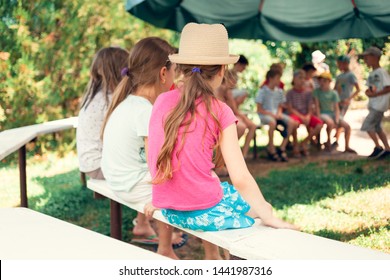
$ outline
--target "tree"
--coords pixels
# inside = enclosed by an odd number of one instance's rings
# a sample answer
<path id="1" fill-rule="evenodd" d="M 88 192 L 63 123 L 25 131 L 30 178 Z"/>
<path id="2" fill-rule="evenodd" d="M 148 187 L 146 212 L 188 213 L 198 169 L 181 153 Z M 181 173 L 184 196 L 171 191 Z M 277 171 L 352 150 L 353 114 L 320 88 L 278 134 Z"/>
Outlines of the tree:
<path id="1" fill-rule="evenodd" d="M 147 36 L 158 36 L 173 42 L 178 39 L 174 32 L 158 29 L 128 14 L 124 9 L 123 0 L 111 0 L 96 1 L 90 0 L 80 1 L 74 0 L 34 1 L 8 0 L 6 4 L 2 1 L 0 12 L 3 16 L 0 20 L 0 32 L 2 36 L 0 47 L 0 130 L 71 116 L 77 115 L 80 98 L 84 91 L 88 78 L 91 61 L 97 50 L 105 46 L 116 45 L 129 49 L 140 39 Z"/>

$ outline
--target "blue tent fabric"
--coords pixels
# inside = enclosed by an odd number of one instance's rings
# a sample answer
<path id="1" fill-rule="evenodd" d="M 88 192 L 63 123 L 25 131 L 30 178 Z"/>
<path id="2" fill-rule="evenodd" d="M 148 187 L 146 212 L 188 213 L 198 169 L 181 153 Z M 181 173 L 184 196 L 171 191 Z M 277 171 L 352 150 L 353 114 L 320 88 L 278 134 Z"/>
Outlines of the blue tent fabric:
<path id="1" fill-rule="evenodd" d="M 222 23 L 227 27 L 230 38 L 255 39 L 278 41 L 299 41 L 303 42 L 335 40 L 345 38 L 365 38 L 382 37 L 390 35 L 390 0 L 261 0 L 154 0 L 126 0 L 126 11 L 158 27 L 174 30 L 180 32 L 186 23 L 190 22 L 207 23 Z"/>

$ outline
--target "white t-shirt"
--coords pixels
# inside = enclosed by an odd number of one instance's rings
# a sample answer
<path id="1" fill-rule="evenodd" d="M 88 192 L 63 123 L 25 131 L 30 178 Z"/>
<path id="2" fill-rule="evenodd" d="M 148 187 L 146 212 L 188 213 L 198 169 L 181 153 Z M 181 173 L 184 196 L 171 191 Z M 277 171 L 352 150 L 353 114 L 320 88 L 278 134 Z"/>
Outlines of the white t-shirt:
<path id="1" fill-rule="evenodd" d="M 385 86 L 390 86 L 390 76 L 386 70 L 380 67 L 371 72 L 367 80 L 367 85 L 368 87 L 373 86 L 375 86 L 377 92 L 382 90 Z M 371 108 L 381 112 L 384 112 L 388 110 L 390 102 L 390 93 L 386 93 L 388 94 L 372 97 L 369 98 L 368 108 Z"/>
<path id="2" fill-rule="evenodd" d="M 286 102 L 286 98 L 282 89 L 278 87 L 275 87 L 275 88 L 271 90 L 267 85 L 265 85 L 259 89 L 256 97 L 255 100 L 256 103 L 262 104 L 262 108 L 267 111 L 271 112 L 274 114 L 276 114 L 278 110 L 280 104 L 282 104 Z"/>
<path id="3" fill-rule="evenodd" d="M 77 142 L 77 150 L 79 162 L 79 169 L 83 172 L 90 172 L 100 168 L 102 149 L 102 142 L 100 138 L 100 134 L 105 114 L 111 101 L 112 94 L 108 94 L 108 104 L 102 91 L 99 91 L 85 109 L 85 106 L 81 109 L 78 118 L 78 124 L 76 136 Z"/>
<path id="4" fill-rule="evenodd" d="M 148 136 L 148 132 L 149 122 L 152 110 L 152 104 L 146 99 L 142 97 L 136 96 L 130 94 L 112 113 L 106 125 L 103 138 L 103 150 L 101 166 L 105 179 L 112 190 L 117 191 L 123 191 L 128 192 L 144 178 L 149 171 L 146 160 L 144 138 Z"/>

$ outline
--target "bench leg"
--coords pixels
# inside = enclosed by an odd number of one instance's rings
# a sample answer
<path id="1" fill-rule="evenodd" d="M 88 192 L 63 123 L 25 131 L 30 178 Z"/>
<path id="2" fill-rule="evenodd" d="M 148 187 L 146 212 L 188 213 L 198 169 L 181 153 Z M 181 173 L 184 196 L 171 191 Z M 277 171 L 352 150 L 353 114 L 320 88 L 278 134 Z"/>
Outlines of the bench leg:
<path id="1" fill-rule="evenodd" d="M 87 187 L 86 178 L 86 174 L 84 172 L 80 172 L 80 178 L 82 185 L 82 187 Z"/>
<path id="2" fill-rule="evenodd" d="M 27 190 L 26 173 L 26 146 L 22 146 L 19 150 L 18 152 L 19 164 L 20 187 L 20 191 L 21 207 L 25 207 L 28 208 Z"/>
<path id="3" fill-rule="evenodd" d="M 119 240 L 122 240 L 121 227 L 122 229 L 122 221 L 121 204 L 115 201 L 111 200 L 110 201 L 110 215 L 111 215 L 110 219 L 111 233 L 111 237 L 115 238 Z"/>

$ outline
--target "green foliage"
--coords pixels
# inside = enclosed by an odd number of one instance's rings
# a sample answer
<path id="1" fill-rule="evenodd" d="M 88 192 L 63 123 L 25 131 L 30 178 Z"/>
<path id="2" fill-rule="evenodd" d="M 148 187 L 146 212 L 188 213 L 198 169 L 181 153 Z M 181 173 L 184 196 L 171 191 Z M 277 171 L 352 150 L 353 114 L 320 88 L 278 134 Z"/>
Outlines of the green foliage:
<path id="1" fill-rule="evenodd" d="M 172 32 L 157 29 L 129 15 L 124 9 L 123 0 L 106 1 L 99 1 L 88 0 L 82 1 L 71 0 L 63 1 L 22 1 L 12 0 L 0 6 L 0 12 L 3 16 L 0 20 L 0 32 L 2 36 L 0 43 L 0 51 L 2 55 L 0 61 L 0 130 L 76 115 L 78 111 L 79 100 L 82 95 L 87 82 L 92 58 L 98 49 L 111 45 L 116 45 L 129 49 L 141 38 L 152 35 L 159 36 L 173 42 L 177 39 Z"/>
<path id="2" fill-rule="evenodd" d="M 177 47 L 179 40 L 179 34 L 171 31 L 156 28 L 125 12 L 123 0 L 105 0 L 97 1 L 91 0 L 39 1 L 1 0 L 0 11 L 0 88 L 0 131 L 11 128 L 77 115 L 80 101 L 89 77 L 89 68 L 95 52 L 103 47 L 114 45 L 129 49 L 139 40 L 147 36 L 157 36 L 165 39 Z M 390 53 L 389 37 L 366 40 L 353 39 L 316 43 L 282 42 L 263 42 L 259 40 L 232 40 L 231 47 L 232 53 L 244 53 L 250 61 L 249 69 L 243 73 L 239 82 L 241 87 L 248 88 L 250 95 L 243 109 L 254 111 L 255 106 L 253 98 L 264 79 L 266 71 L 273 62 L 285 62 L 286 70 L 282 78 L 286 85 L 290 85 L 292 70 L 302 65 L 305 61 L 309 61 L 311 52 L 316 49 L 322 50 L 327 56 L 332 72 L 336 74 L 335 56 L 349 52 L 360 52 L 367 46 L 373 44 L 383 47 Z M 69 149 L 74 147 L 73 135 L 69 134 L 62 143 L 69 142 Z M 50 149 L 53 145 L 43 147 L 42 141 L 36 143 L 38 149 Z M 386 60 L 384 66 L 389 68 L 390 64 Z"/>

